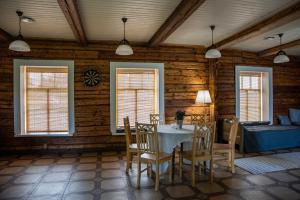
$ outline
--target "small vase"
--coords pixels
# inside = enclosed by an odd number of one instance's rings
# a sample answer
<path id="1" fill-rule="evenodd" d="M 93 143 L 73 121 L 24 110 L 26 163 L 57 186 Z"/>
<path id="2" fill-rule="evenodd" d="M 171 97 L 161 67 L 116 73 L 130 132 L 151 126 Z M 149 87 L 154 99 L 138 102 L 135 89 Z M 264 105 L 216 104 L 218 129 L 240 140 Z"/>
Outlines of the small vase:
<path id="1" fill-rule="evenodd" d="M 182 129 L 183 121 L 184 120 L 177 120 L 177 125 L 179 129 Z"/>

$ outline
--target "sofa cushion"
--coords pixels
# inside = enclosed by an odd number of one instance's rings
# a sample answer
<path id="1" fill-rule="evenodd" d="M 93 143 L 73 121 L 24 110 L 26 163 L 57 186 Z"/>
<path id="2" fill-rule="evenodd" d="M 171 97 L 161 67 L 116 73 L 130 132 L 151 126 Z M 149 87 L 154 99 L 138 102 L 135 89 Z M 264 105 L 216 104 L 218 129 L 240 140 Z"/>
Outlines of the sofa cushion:
<path id="1" fill-rule="evenodd" d="M 300 126 L 300 122 L 293 122 L 292 125 L 296 126 Z"/>
<path id="2" fill-rule="evenodd" d="M 279 115 L 278 117 L 280 125 L 291 125 L 291 122 L 288 116 L 284 115 Z"/>
<path id="3" fill-rule="evenodd" d="M 290 121 L 293 123 L 291 124 L 296 123 L 300 123 L 300 109 L 296 109 L 290 108 L 289 111 L 289 115 Z"/>

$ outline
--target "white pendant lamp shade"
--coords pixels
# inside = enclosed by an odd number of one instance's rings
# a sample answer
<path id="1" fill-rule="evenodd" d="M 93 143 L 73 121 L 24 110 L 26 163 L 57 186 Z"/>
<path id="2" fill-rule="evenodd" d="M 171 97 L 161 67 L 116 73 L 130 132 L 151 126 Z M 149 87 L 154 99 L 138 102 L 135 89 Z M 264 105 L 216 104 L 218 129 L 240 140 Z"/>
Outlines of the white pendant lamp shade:
<path id="1" fill-rule="evenodd" d="M 220 58 L 221 56 L 221 52 L 217 49 L 214 48 L 210 49 L 206 52 L 205 57 L 206 58 L 211 58 L 209 59 L 216 58 Z"/>
<path id="2" fill-rule="evenodd" d="M 115 53 L 118 55 L 131 55 L 133 54 L 133 50 L 129 44 L 127 43 L 129 42 L 124 41 L 124 42 L 122 41 L 117 48 Z"/>
<path id="3" fill-rule="evenodd" d="M 121 41 L 115 52 L 118 55 L 131 55 L 133 54 L 133 50 L 129 43 L 126 39 L 125 34 L 125 25 L 127 21 L 127 18 L 123 17 L 125 18 L 122 18 L 122 19 L 124 26 L 123 40 Z"/>
<path id="4" fill-rule="evenodd" d="M 20 11 L 16 11 L 17 14 L 19 18 L 19 34 L 17 38 L 13 41 L 11 42 L 9 46 L 9 50 L 20 52 L 29 52 L 30 50 L 30 46 L 24 41 L 22 36 L 21 33 L 21 22 L 23 14 L 24 13 Z"/>
<path id="5" fill-rule="evenodd" d="M 290 61 L 289 58 L 284 51 L 279 51 L 276 55 L 273 61 L 275 63 L 285 63 Z"/>
<path id="6" fill-rule="evenodd" d="M 281 63 L 285 63 L 290 61 L 290 59 L 289 58 L 283 50 L 280 50 L 276 55 L 274 58 L 273 62 L 277 64 Z M 280 47 L 282 43 L 282 39 L 283 33 L 282 33 L 278 34 L 278 35 L 280 39 Z"/>
<path id="7" fill-rule="evenodd" d="M 20 39 L 18 39 L 14 40 L 14 41 L 10 43 L 9 48 L 9 50 L 21 52 L 30 52 L 30 47 L 24 40 Z"/>
<path id="8" fill-rule="evenodd" d="M 221 56 L 221 52 L 215 47 L 213 39 L 214 39 L 213 36 L 213 32 L 215 28 L 214 24 L 213 26 L 212 24 L 210 27 L 212 35 L 212 44 L 208 49 L 205 54 L 205 58 L 212 59 L 216 58 L 220 58 Z"/>

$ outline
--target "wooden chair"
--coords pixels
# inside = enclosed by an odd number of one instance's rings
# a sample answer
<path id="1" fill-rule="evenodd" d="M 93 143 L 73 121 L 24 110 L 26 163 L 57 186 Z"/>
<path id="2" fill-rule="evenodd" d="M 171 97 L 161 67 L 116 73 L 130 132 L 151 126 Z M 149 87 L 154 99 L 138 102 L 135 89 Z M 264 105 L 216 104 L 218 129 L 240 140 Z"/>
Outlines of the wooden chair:
<path id="1" fill-rule="evenodd" d="M 214 153 L 218 154 L 227 154 L 228 156 L 228 165 L 231 169 L 231 173 L 235 173 L 235 167 L 234 163 L 235 157 L 235 143 L 238 129 L 239 121 L 237 118 L 233 118 L 231 123 L 233 124 L 231 125 L 227 144 L 216 143 L 213 145 Z"/>
<path id="2" fill-rule="evenodd" d="M 130 167 L 131 170 L 132 166 L 133 155 L 136 154 L 137 154 L 137 144 L 135 143 L 133 143 L 133 137 L 131 133 L 130 125 L 128 116 L 122 120 L 124 120 L 124 125 L 126 141 L 126 155 L 127 159 L 126 166 L 126 171 L 127 175 Z"/>
<path id="3" fill-rule="evenodd" d="M 191 123 L 192 125 L 199 124 L 207 123 L 209 120 L 208 115 L 206 114 L 191 114 Z"/>
<path id="4" fill-rule="evenodd" d="M 156 124 L 156 125 L 160 124 L 161 118 L 160 120 L 160 115 L 158 114 L 150 114 L 150 124 Z"/>
<path id="5" fill-rule="evenodd" d="M 195 128 L 193 136 L 192 150 L 186 151 L 182 151 L 179 155 L 180 178 L 182 178 L 182 173 L 183 159 L 185 159 L 191 161 L 191 165 L 192 169 L 191 171 L 192 175 L 192 185 L 194 188 L 195 184 L 195 170 L 196 164 L 199 164 L 199 173 L 201 170 L 201 168 L 199 163 L 203 161 L 210 161 L 210 181 L 212 184 L 213 180 L 213 146 L 214 142 L 216 125 L 214 121 L 213 123 L 208 123 L 195 125 Z"/>
<path id="6" fill-rule="evenodd" d="M 157 129 L 157 125 L 155 124 L 148 124 L 136 123 L 137 148 L 137 156 L 138 168 L 137 187 L 140 188 L 140 185 L 141 173 L 146 170 L 146 169 L 142 170 L 141 169 L 141 163 L 145 163 L 147 164 L 147 170 L 149 170 L 149 164 L 151 164 L 150 166 L 150 170 L 152 170 L 152 164 L 155 164 L 156 168 L 155 173 L 156 176 L 155 181 L 155 191 L 158 191 L 159 187 L 160 171 L 160 164 L 164 162 L 169 161 L 169 165 L 170 179 L 172 179 L 172 154 L 169 154 L 162 152 L 159 151 L 159 145 Z"/>

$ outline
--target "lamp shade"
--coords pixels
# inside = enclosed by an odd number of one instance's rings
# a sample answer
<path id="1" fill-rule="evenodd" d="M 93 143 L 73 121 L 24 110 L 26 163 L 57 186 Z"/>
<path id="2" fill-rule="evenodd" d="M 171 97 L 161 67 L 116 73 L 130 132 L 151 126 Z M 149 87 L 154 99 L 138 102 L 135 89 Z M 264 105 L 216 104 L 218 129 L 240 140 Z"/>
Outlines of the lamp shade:
<path id="1" fill-rule="evenodd" d="M 284 63 L 289 62 L 289 58 L 284 51 L 279 51 L 276 55 L 273 61 L 275 63 Z"/>
<path id="2" fill-rule="evenodd" d="M 197 94 L 196 101 L 196 103 L 209 103 L 213 102 L 211 100 L 210 94 L 208 90 L 199 90 Z"/>
<path id="3" fill-rule="evenodd" d="M 214 48 L 210 49 L 206 52 L 205 57 L 206 58 L 220 58 L 221 56 L 221 54 L 219 50 Z"/>
<path id="4" fill-rule="evenodd" d="M 131 55 L 133 54 L 133 50 L 130 45 L 126 44 L 120 44 L 117 48 L 115 53 L 118 55 Z"/>
<path id="5" fill-rule="evenodd" d="M 25 41 L 21 39 L 17 39 L 10 43 L 9 48 L 11 50 L 21 52 L 28 52 L 30 51 L 30 47 Z"/>

